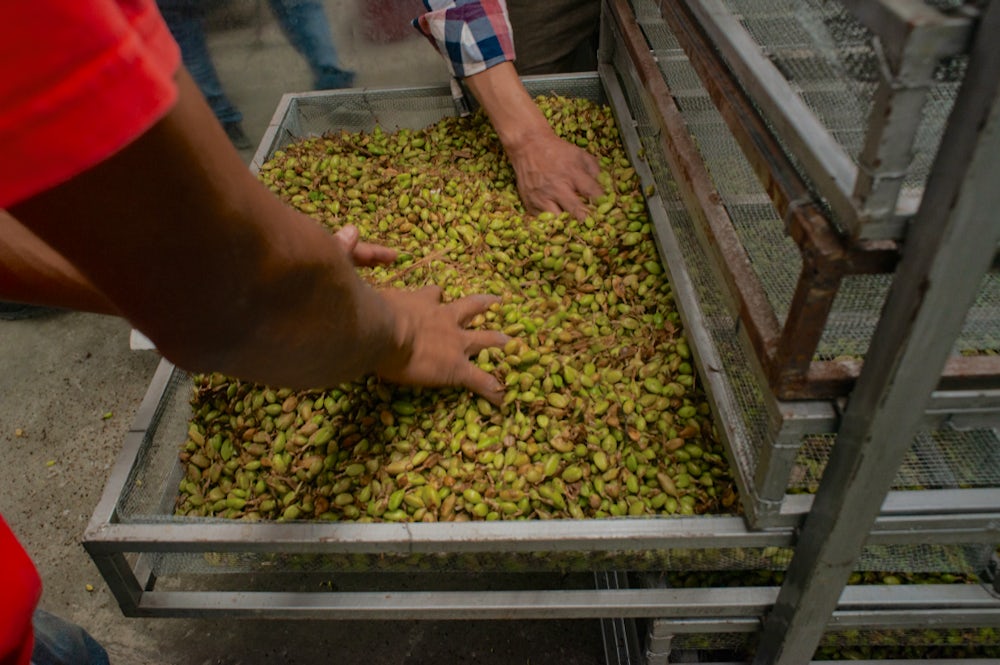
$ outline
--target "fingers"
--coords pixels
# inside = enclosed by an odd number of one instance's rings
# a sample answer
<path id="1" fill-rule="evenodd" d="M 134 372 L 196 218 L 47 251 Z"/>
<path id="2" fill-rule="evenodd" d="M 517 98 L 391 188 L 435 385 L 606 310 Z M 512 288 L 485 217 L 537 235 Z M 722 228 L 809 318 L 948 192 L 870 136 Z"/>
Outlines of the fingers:
<path id="1" fill-rule="evenodd" d="M 591 213 L 586 201 L 592 201 L 603 195 L 604 191 L 597 179 L 600 169 L 597 159 L 584 150 L 574 147 L 578 154 L 578 158 L 570 164 L 570 168 L 555 177 L 550 178 L 542 185 L 533 187 L 529 184 L 524 184 L 525 190 L 520 193 L 528 214 L 536 215 L 542 212 L 551 212 L 557 215 L 565 211 L 580 221 L 584 219 Z"/>
<path id="2" fill-rule="evenodd" d="M 380 245 L 371 243 L 361 242 L 356 245 L 352 255 L 355 265 L 365 267 L 370 267 L 378 265 L 387 265 L 393 263 L 396 259 L 398 254 L 396 250 Z"/>
<path id="3" fill-rule="evenodd" d="M 340 228 L 334 235 L 334 236 L 341 244 L 348 254 L 353 254 L 355 248 L 359 239 L 359 231 L 354 225 L 348 224 Z"/>
<path id="4" fill-rule="evenodd" d="M 591 154 L 581 150 L 582 155 L 581 158 L 582 172 L 576 174 L 574 182 L 577 191 L 589 200 L 593 200 L 604 194 L 603 188 L 600 184 L 597 179 L 600 173 L 600 167 L 596 158 Z"/>
<path id="5" fill-rule="evenodd" d="M 488 348 L 502 348 L 510 340 L 509 336 L 498 331 L 484 330 L 468 331 L 466 334 L 466 352 L 469 357 L 475 356 L 482 350 Z"/>
<path id="6" fill-rule="evenodd" d="M 493 304 L 499 302 L 499 297 L 483 294 L 478 294 L 461 298 L 453 302 L 448 305 L 449 309 L 455 314 L 457 322 L 464 327 L 477 315 L 485 311 Z"/>
<path id="7" fill-rule="evenodd" d="M 490 374 L 469 363 L 464 366 L 456 380 L 461 386 L 484 398 L 496 406 L 501 406 L 504 395 L 504 389 L 498 380 Z"/>
<path id="8" fill-rule="evenodd" d="M 557 214 L 564 211 L 568 213 L 579 220 L 583 220 L 589 213 L 588 207 L 581 198 L 581 193 L 574 187 L 567 183 L 561 183 L 559 187 L 554 187 L 550 195 L 555 207 L 553 211 Z"/>
<path id="9" fill-rule="evenodd" d="M 392 263 L 397 257 L 397 251 L 374 243 L 359 242 L 359 230 L 354 225 L 346 224 L 333 235 L 341 244 L 347 253 L 351 256 L 353 263 L 357 266 L 368 267 Z"/>

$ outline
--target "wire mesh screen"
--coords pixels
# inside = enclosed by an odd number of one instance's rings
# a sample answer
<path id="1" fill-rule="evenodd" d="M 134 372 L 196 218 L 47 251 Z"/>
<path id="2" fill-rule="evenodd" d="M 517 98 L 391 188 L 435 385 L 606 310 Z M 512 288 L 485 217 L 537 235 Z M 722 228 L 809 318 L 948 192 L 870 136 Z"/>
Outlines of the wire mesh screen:
<path id="1" fill-rule="evenodd" d="M 635 12 L 665 80 L 704 161 L 778 321 L 785 321 L 802 266 L 800 251 L 786 233 L 781 217 L 697 75 L 654 2 L 635 0 Z M 820 361 L 846 357 L 864 357 L 891 284 L 891 275 L 848 276 L 841 285 L 813 359 Z M 802 39 L 820 29 L 809 20 L 835 31 L 835 45 L 829 46 L 830 53 L 852 53 L 851 43 L 864 43 L 871 36 L 835 2 L 806 2 L 803 6 L 823 5 L 826 18 L 822 21 L 805 9 L 801 18 L 788 6 L 783 14 L 778 11 L 783 2 L 731 0 L 749 26 L 770 39 L 769 47 L 779 53 L 793 52 Z M 865 127 L 861 114 L 867 112 L 874 83 L 862 80 L 871 63 L 857 55 L 842 58 L 846 64 L 829 54 L 825 57 L 791 58 L 788 67 L 819 68 L 816 59 L 832 70 L 836 66 L 855 74 L 832 79 L 840 87 L 804 86 L 817 95 L 830 95 L 830 101 L 816 104 L 828 112 L 824 120 L 837 135 L 860 151 Z M 1000 352 L 1000 275 L 987 274 L 979 295 L 952 352 L 967 355 Z M 964 69 L 964 58 L 953 58 L 939 65 L 940 76 L 951 82 L 932 89 L 921 131 L 927 146 L 938 139 Z M 916 151 L 914 164 L 924 164 L 922 179 L 930 167 L 935 150 Z M 799 77 L 807 81 L 821 80 L 811 69 Z M 779 27 L 786 25 L 791 32 L 786 36 Z"/>
<path id="2" fill-rule="evenodd" d="M 920 431 L 896 476 L 893 485 L 894 490 L 950 489 L 961 488 L 986 488 L 1000 486 L 1000 436 L 995 429 L 977 429 L 968 431 L 952 430 Z M 789 485 L 791 491 L 815 491 L 827 462 L 836 436 L 831 435 L 811 435 L 804 438 Z"/>
<path id="3" fill-rule="evenodd" d="M 329 573 L 404 572 L 421 572 L 514 573 L 552 571 L 568 574 L 605 570 L 676 571 L 784 571 L 791 560 L 792 550 L 774 547 L 746 548 L 674 549 L 631 551 L 562 551 L 516 552 L 510 551 L 418 553 L 311 553 L 288 551 L 265 553 L 244 552 L 170 553 L 160 556 L 155 566 L 158 577 L 228 573 L 271 572 Z"/>
<path id="4" fill-rule="evenodd" d="M 725 0 L 726 4 L 758 44 L 763 53 L 784 76 L 803 101 L 850 156 L 857 162 L 874 119 L 870 119 L 879 82 L 880 59 L 875 36 L 837 0 Z M 965 68 L 965 57 L 953 57 L 942 60 L 937 67 L 913 146 L 913 159 L 904 180 L 903 196 L 919 200 L 944 127 L 952 108 Z"/>
<path id="5" fill-rule="evenodd" d="M 686 260 L 688 273 L 694 286 L 707 330 L 719 352 L 722 368 L 729 380 L 721 382 L 730 400 L 739 405 L 736 419 L 729 423 L 734 433 L 729 442 L 739 459 L 748 461 L 751 468 L 756 466 L 760 443 L 768 437 L 767 411 L 763 394 L 753 373 L 750 358 L 735 334 L 740 324 L 719 288 L 720 278 L 702 249 L 694 223 L 681 199 L 678 188 L 659 140 L 661 131 L 659 123 L 645 103 L 643 88 L 634 76 L 629 75 L 631 66 L 624 48 L 613 48 L 610 54 L 615 69 L 619 72 L 623 90 L 636 124 L 636 129 L 644 146 L 646 160 L 656 181 L 657 189 Z M 670 31 L 658 18 L 643 27 L 659 34 L 657 53 L 661 66 L 676 59 L 686 61 L 679 47 L 670 48 L 664 41 L 670 39 Z M 696 75 L 689 68 L 685 71 L 690 88 L 679 89 L 696 91 L 701 88 Z M 704 90 L 691 98 L 701 97 L 701 107 L 706 114 L 715 112 Z"/>
<path id="6" fill-rule="evenodd" d="M 193 413 L 190 402 L 194 385 L 189 375 L 176 369 L 167 384 L 149 428 L 144 433 L 141 449 L 118 501 L 118 519 L 125 523 L 134 522 L 138 523 L 172 521 L 176 519 L 172 517 L 178 484 L 182 474 L 178 456 L 186 436 Z"/>
<path id="7" fill-rule="evenodd" d="M 388 131 L 404 128 L 422 128 L 438 121 L 443 117 L 456 115 L 456 107 L 448 85 L 437 86 L 328 91 L 290 96 L 276 114 L 273 137 L 266 138 L 254 160 L 257 167 L 282 147 L 305 138 L 343 130 L 349 132 L 370 132 L 377 125 Z M 552 77 L 525 77 L 524 86 L 532 96 L 554 92 L 552 87 L 556 86 L 560 94 L 603 102 L 603 92 L 599 81 L 591 76 L 568 76 L 554 82 Z M 471 103 L 476 103 L 470 95 L 467 100 Z"/>
<path id="8" fill-rule="evenodd" d="M 303 94 L 289 97 L 278 111 L 274 135 L 262 145 L 254 161 L 256 167 L 271 156 L 275 150 L 306 137 L 343 130 L 352 132 L 363 131 L 370 132 L 377 124 L 389 130 L 404 127 L 422 127 L 432 123 L 447 115 L 455 115 L 455 106 L 447 86 L 429 87 L 368 90 L 350 90 Z"/>

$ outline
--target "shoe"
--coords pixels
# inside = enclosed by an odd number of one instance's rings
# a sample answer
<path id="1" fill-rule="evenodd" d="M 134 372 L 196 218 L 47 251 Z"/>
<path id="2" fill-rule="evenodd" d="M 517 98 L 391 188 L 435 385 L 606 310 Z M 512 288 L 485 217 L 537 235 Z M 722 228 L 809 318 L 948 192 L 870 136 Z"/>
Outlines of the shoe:
<path id="1" fill-rule="evenodd" d="M 0 301 L 0 320 L 8 320 L 8 321 L 29 319 L 44 316 L 58 312 L 62 310 L 50 307 L 20 303 Z"/>
<path id="2" fill-rule="evenodd" d="M 239 150 L 248 150 L 253 148 L 253 144 L 242 128 L 241 122 L 237 121 L 223 123 L 223 127 L 227 135 L 235 147 Z"/>
<path id="3" fill-rule="evenodd" d="M 315 82 L 316 89 L 319 90 L 349 88 L 353 87 L 356 74 L 354 71 L 344 70 L 334 67 L 325 68 L 322 74 Z"/>

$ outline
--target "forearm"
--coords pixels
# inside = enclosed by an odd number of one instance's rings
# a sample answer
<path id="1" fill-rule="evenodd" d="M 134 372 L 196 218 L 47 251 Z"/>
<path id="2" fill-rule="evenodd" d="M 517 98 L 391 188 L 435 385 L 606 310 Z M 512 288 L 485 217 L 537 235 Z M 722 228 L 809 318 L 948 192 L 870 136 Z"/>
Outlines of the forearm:
<path id="1" fill-rule="evenodd" d="M 508 154 L 521 152 L 530 149 L 533 140 L 539 136 L 553 134 L 552 128 L 524 87 L 517 74 L 512 62 L 507 61 L 465 79 L 466 85 L 480 103 Z"/>
<path id="2" fill-rule="evenodd" d="M 583 200 L 601 196 L 602 189 L 597 180 L 599 166 L 595 156 L 560 138 L 522 84 L 512 64 L 506 62 L 466 79 L 467 85 L 479 101 L 495 129 L 515 172 L 519 193 L 527 211 L 533 215 L 547 210 L 556 214 L 565 211 L 581 220 L 590 213 Z"/>
<path id="3" fill-rule="evenodd" d="M 11 300 L 107 314 L 118 314 L 116 307 L 62 256 L 5 211 L 0 211 L 0 299 Z"/>
<path id="4" fill-rule="evenodd" d="M 14 216 L 72 264 L 171 360 L 191 371 L 213 370 L 267 383 L 296 387 L 316 387 L 354 378 L 374 369 L 379 359 L 397 352 L 393 316 L 381 297 L 359 279 L 345 250 L 314 221 L 281 203 L 248 172 L 187 75 L 179 76 L 181 95 L 177 106 L 144 136 L 105 162 L 58 187 L 10 209 Z"/>

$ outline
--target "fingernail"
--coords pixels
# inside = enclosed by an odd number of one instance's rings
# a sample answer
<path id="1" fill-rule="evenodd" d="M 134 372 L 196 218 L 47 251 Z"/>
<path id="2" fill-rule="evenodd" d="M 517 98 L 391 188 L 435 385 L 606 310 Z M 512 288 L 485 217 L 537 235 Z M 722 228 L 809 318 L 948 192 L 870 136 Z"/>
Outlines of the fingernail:
<path id="1" fill-rule="evenodd" d="M 351 224 L 347 224 L 340 229 L 341 237 L 345 240 L 349 242 L 353 242 L 355 238 L 357 238 L 359 234 L 358 228 Z"/>

